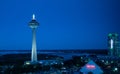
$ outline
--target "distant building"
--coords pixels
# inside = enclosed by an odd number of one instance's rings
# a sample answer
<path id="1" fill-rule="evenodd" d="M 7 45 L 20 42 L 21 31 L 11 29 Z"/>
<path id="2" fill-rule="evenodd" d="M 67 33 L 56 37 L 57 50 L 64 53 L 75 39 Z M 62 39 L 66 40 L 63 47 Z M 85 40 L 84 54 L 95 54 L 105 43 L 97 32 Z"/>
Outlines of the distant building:
<path id="1" fill-rule="evenodd" d="M 83 73 L 84 74 L 90 74 L 88 73 L 93 74 L 102 74 L 103 72 L 101 69 L 94 61 L 90 60 L 86 65 L 82 67 L 79 71 Z"/>
<path id="2" fill-rule="evenodd" d="M 120 42 L 119 40 L 118 49 L 118 55 L 120 58 Z"/>
<path id="3" fill-rule="evenodd" d="M 110 33 L 108 36 L 108 55 L 111 56 L 120 56 L 119 43 L 119 37 L 117 33 Z"/>

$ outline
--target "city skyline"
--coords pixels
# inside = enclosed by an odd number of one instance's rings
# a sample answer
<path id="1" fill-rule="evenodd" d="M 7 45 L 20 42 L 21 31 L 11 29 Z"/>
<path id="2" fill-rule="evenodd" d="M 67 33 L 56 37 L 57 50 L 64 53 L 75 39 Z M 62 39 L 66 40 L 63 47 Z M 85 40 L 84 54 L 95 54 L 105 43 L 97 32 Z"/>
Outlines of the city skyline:
<path id="1" fill-rule="evenodd" d="M 31 31 L 29 27 L 28 29 L 28 21 L 32 19 L 31 15 L 34 13 L 36 16 L 36 20 L 41 23 L 40 24 L 39 28 L 37 30 L 37 47 L 39 50 L 42 49 L 107 49 L 107 37 L 109 33 L 118 33 L 120 36 L 120 1 L 118 0 L 97 0 L 99 1 L 93 0 L 85 0 L 87 1 L 79 0 L 61 0 L 55 1 L 57 0 L 49 1 L 51 0 L 39 1 L 40 0 L 33 1 L 35 0 L 24 1 L 10 0 L 12 1 L 3 0 L 5 1 L 0 1 L 0 8 L 1 10 L 0 15 L 1 13 L 0 21 L 1 25 L 0 30 L 1 37 L 0 35 L 0 49 L 15 49 L 15 50 L 19 49 L 24 50 L 29 49 L 31 50 L 31 42 L 32 37 L 31 36 Z"/>

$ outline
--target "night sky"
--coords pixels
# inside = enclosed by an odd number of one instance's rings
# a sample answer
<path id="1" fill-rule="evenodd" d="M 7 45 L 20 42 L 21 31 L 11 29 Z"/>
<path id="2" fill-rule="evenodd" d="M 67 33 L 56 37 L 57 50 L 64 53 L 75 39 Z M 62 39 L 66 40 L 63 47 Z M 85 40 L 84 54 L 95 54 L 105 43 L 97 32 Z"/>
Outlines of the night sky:
<path id="1" fill-rule="evenodd" d="M 108 33 L 118 33 L 120 36 L 120 0 L 0 0 L 0 50 L 5 49 L 22 50 L 31 49 L 32 39 L 32 34 L 31 30 L 28 25 L 32 18 L 32 16 L 33 12 L 36 16 L 36 20 L 40 23 L 40 25 L 37 29 L 37 47 L 39 50 L 46 49 L 107 49 L 107 37 Z"/>

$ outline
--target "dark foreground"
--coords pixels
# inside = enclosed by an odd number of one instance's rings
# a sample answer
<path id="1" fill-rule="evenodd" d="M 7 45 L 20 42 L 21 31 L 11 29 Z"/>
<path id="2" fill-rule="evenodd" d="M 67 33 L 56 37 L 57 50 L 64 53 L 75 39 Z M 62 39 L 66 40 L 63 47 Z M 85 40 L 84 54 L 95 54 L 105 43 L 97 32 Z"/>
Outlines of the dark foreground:
<path id="1" fill-rule="evenodd" d="M 111 56 L 107 56 L 106 52 L 100 52 L 96 54 L 90 51 L 90 55 L 72 55 L 72 58 L 65 60 L 64 57 L 58 55 L 50 54 L 43 54 L 39 53 L 38 56 L 38 60 L 44 60 L 48 61 L 53 60 L 53 62 L 51 64 L 50 62 L 48 63 L 42 64 L 44 63 L 39 63 L 32 65 L 34 64 L 25 64 L 25 61 L 30 61 L 31 54 L 30 53 L 14 54 L 9 54 L 1 55 L 0 58 L 0 74 L 83 74 L 80 71 L 80 70 L 85 64 L 91 60 L 92 60 L 103 70 L 103 74 L 120 74 L 120 58 L 118 57 Z M 81 51 L 80 52 L 74 51 L 75 52 L 67 51 L 53 51 L 57 53 L 56 54 L 60 52 L 63 52 L 64 54 L 71 53 L 71 54 L 80 53 Z M 61 63 L 54 63 L 53 64 L 54 60 L 61 61 L 63 62 Z M 101 53 L 103 55 L 98 55 Z M 93 73 L 88 73 L 91 74 Z"/>

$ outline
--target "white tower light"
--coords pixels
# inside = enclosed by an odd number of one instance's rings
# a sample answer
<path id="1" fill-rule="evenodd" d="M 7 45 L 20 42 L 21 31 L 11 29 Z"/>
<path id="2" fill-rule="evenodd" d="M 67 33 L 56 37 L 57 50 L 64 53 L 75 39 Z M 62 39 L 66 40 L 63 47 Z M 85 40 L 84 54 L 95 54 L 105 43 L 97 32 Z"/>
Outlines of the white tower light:
<path id="1" fill-rule="evenodd" d="M 112 38 L 110 41 L 110 48 L 113 49 L 113 44 L 114 42 Z"/>
<path id="2" fill-rule="evenodd" d="M 33 14 L 32 19 L 33 20 L 35 20 L 35 14 Z"/>

